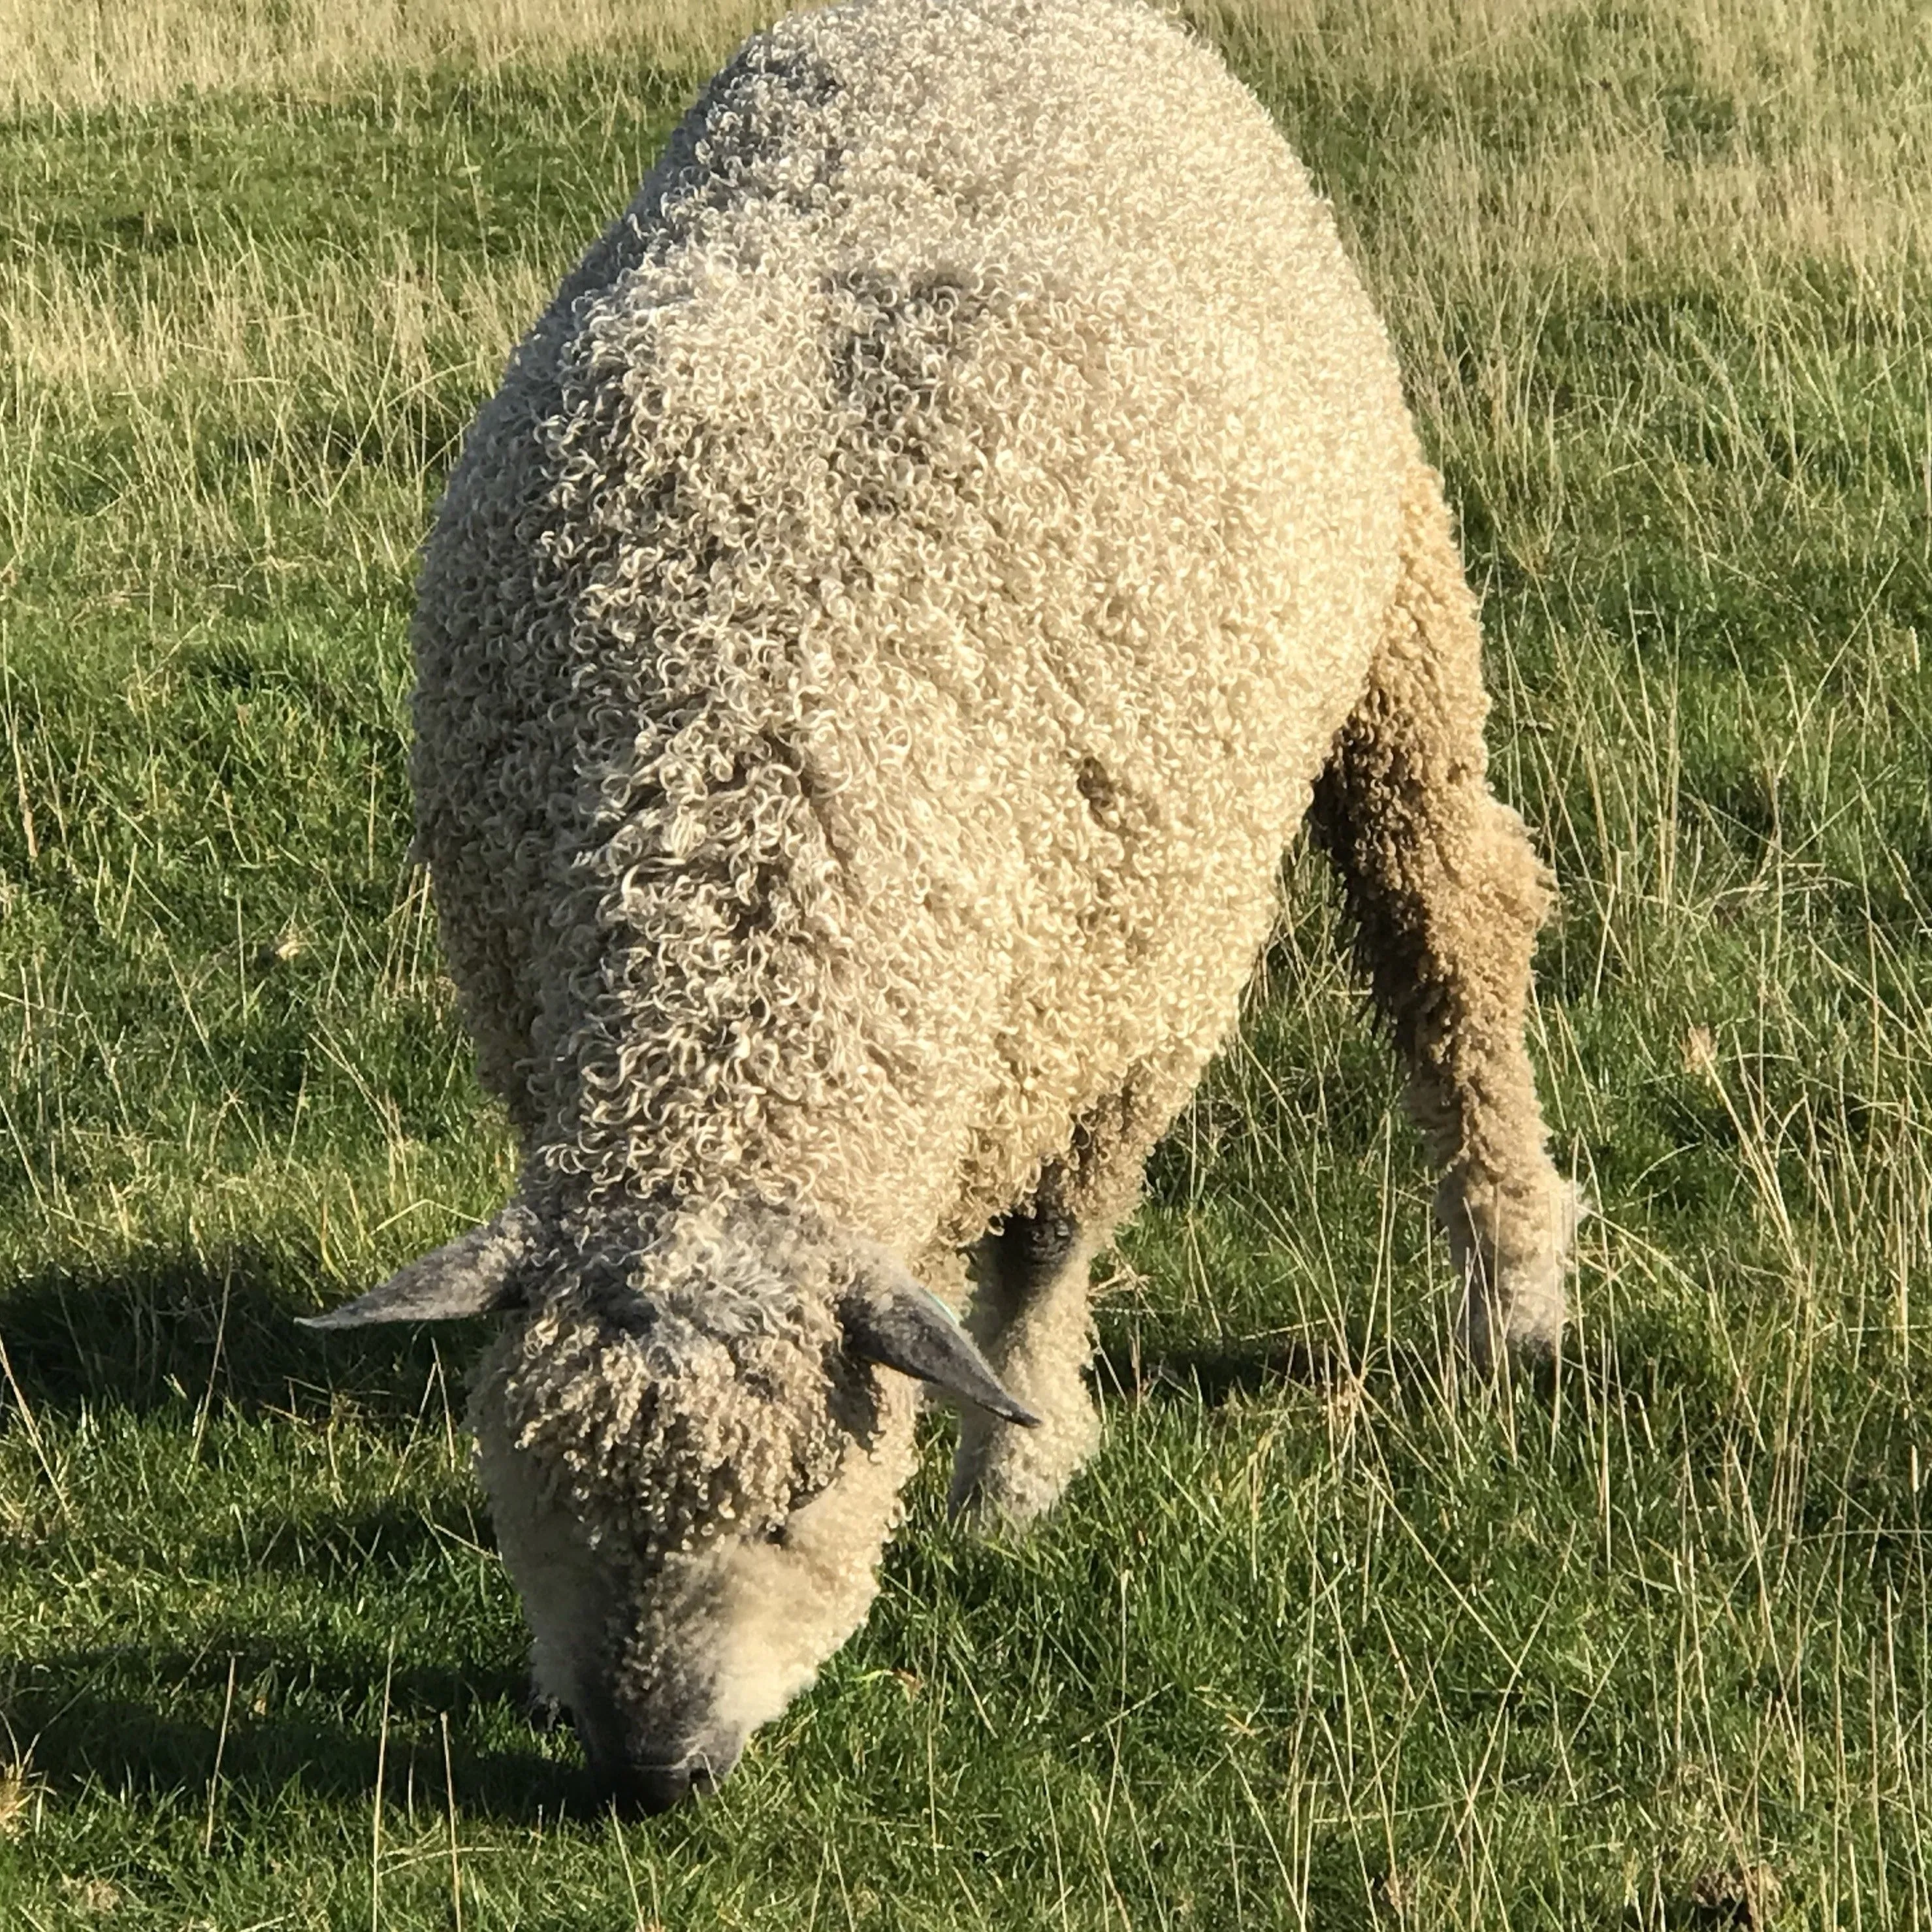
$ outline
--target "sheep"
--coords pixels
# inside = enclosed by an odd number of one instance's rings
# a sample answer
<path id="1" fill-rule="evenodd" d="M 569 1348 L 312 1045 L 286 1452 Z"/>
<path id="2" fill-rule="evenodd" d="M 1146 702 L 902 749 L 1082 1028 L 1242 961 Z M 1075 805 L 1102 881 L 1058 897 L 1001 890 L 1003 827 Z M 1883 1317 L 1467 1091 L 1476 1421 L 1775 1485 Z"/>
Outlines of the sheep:
<path id="1" fill-rule="evenodd" d="M 1202 44 L 1138 0 L 844 0 L 754 36 L 709 85 L 632 202 L 565 281 L 471 430 L 425 548 L 414 638 L 416 833 L 482 1079 L 504 1100 L 522 1151 L 516 1197 L 499 1215 L 316 1324 L 500 1316 L 470 1410 L 498 1541 L 526 1610 L 537 1690 L 568 1708 L 602 1790 L 635 1810 L 710 1790 L 866 1616 L 914 1456 L 916 1383 L 958 1399 L 952 1506 L 983 1522 L 1030 1523 L 1095 1449 L 1088 1267 L 1136 1199 L 1144 1160 L 1226 1036 L 1276 912 L 1281 854 L 1304 820 L 1339 872 L 1375 1000 L 1408 1070 L 1409 1106 L 1444 1178 L 1437 1205 L 1466 1287 L 1462 1334 L 1479 1367 L 1557 1347 L 1574 1198 L 1550 1160 L 1523 1035 L 1532 948 L 1553 888 L 1518 818 L 1486 788 L 1479 629 L 1438 478 L 1420 453 L 1388 343 L 1318 196 L 1258 104 Z"/>

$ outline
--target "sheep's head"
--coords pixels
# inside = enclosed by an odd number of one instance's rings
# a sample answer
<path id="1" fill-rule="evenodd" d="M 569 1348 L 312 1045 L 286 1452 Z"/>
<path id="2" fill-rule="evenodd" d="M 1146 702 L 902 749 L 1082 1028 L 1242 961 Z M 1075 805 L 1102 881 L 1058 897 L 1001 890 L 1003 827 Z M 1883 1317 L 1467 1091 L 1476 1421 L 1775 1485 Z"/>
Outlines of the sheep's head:
<path id="1" fill-rule="evenodd" d="M 568 1709 L 601 1788 L 628 1809 L 655 1810 L 714 1786 L 733 1766 L 752 1731 L 782 1710 L 864 1618 L 912 1452 L 913 1376 L 938 1383 L 1015 1421 L 1034 1419 L 1006 1395 L 958 1325 L 888 1252 L 788 1213 L 742 1205 L 678 1212 L 602 1209 L 562 1229 L 518 1206 L 315 1324 L 337 1327 L 502 1310 L 508 1319 L 476 1380 L 470 1411 L 500 1549 L 524 1600 L 537 1690 Z"/>

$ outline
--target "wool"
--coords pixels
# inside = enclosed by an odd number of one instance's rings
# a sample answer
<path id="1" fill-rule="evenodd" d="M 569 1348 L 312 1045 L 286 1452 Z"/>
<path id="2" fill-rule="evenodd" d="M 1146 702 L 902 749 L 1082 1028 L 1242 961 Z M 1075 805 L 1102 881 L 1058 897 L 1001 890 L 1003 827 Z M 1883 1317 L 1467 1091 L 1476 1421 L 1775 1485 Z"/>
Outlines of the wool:
<path id="1" fill-rule="evenodd" d="M 1411 1067 L 1412 1106 L 1447 1179 L 1441 1211 L 1468 1280 L 1471 1348 L 1554 1346 L 1573 1204 L 1547 1156 L 1522 1027 L 1547 875 L 1484 781 L 1479 634 L 1435 476 L 1421 458 L 1388 344 L 1318 196 L 1258 105 L 1202 44 L 1136 0 L 845 0 L 754 38 L 705 90 L 631 205 L 566 281 L 470 432 L 425 550 L 415 634 L 417 838 L 483 1078 L 504 1098 L 523 1144 L 519 1240 L 497 1246 L 510 1312 L 472 1403 L 499 1536 L 532 1624 L 539 1684 L 572 1707 L 594 1761 L 650 1803 L 712 1778 L 863 1617 L 912 1450 L 910 1386 L 842 1346 L 840 1300 L 886 1255 L 937 1278 L 979 1244 L 975 1333 L 1040 1428 L 968 1417 L 953 1490 L 958 1504 L 1012 1522 L 1047 1508 L 1098 1438 L 1085 1389 L 1088 1262 L 1134 1200 L 1142 1161 L 1222 1039 L 1276 915 L 1279 857 L 1306 813 L 1342 874 L 1375 994 Z M 989 1229 L 1072 1228 L 1045 1262 Z"/>

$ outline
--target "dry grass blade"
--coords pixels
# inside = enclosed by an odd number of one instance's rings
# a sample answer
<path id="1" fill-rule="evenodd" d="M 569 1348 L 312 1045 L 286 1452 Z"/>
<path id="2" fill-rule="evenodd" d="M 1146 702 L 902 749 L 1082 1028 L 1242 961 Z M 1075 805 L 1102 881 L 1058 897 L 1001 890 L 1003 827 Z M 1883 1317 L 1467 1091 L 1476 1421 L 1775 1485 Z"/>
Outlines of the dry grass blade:
<path id="1" fill-rule="evenodd" d="M 358 0 L 344 6 L 314 0 L 158 0 L 137 9 L 64 8 L 52 0 L 0 0 L 0 100 L 19 106 L 98 106 L 154 100 L 194 89 L 342 86 L 377 68 L 406 70 L 437 61 L 461 62 L 488 73 L 517 64 L 561 63 L 587 51 L 622 48 L 677 70 L 703 73 L 717 64 L 748 33 L 781 9 L 764 0 L 646 0 L 631 6 L 615 0 Z"/>

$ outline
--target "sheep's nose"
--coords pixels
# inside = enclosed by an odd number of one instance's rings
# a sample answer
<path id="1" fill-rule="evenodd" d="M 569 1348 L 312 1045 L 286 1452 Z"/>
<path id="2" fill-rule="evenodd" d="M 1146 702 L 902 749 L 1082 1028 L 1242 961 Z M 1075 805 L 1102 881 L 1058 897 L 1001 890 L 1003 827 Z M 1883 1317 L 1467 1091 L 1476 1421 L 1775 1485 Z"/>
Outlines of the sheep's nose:
<path id="1" fill-rule="evenodd" d="M 610 1781 L 609 1798 L 622 1816 L 635 1816 L 659 1814 L 686 1799 L 710 1795 L 729 1767 L 715 1771 L 710 1763 L 702 1759 L 673 1765 L 628 1762 L 617 1769 Z"/>
<path id="2" fill-rule="evenodd" d="M 621 1815 L 629 1816 L 655 1815 L 670 1808 L 692 1792 L 692 1775 L 688 1767 L 680 1765 L 632 1765 L 619 1768 L 610 1780 L 610 1800 Z"/>

